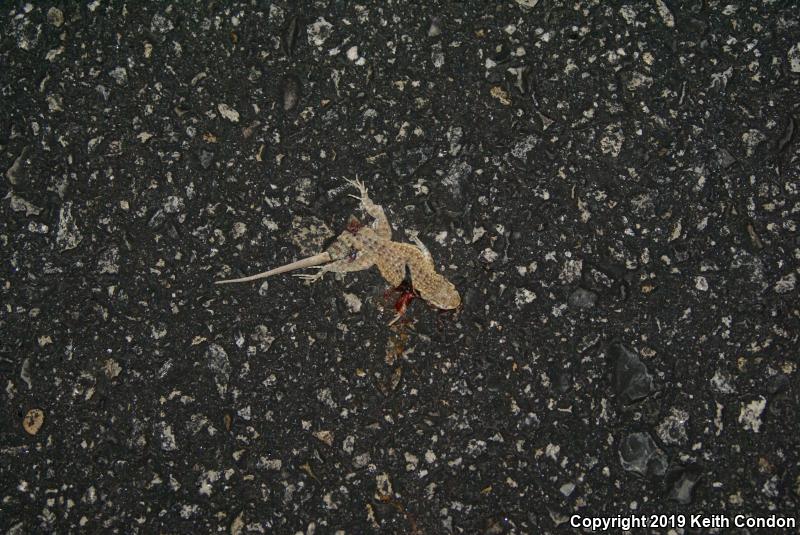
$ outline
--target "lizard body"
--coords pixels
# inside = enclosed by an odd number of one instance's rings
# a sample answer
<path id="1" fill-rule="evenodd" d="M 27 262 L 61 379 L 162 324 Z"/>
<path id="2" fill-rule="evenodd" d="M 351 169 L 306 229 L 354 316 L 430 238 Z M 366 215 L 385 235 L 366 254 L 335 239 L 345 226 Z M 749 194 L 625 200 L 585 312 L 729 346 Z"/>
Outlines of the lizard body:
<path id="1" fill-rule="evenodd" d="M 457 308 L 461 302 L 460 296 L 454 285 L 436 271 L 435 264 L 428 250 L 415 235 L 413 244 L 392 241 L 391 227 L 382 207 L 371 200 L 363 183 L 356 180 L 347 182 L 359 190 L 359 195 L 350 195 L 360 201 L 362 207 L 374 220 L 370 226 L 363 226 L 352 220 L 347 229 L 339 235 L 333 244 L 320 254 L 258 274 L 238 279 L 217 281 L 218 284 L 252 281 L 296 269 L 311 267 L 318 269 L 318 273 L 295 275 L 312 283 L 322 278 L 326 272 L 343 273 L 365 270 L 375 265 L 385 280 L 393 287 L 400 286 L 406 275 L 406 268 L 410 272 L 412 285 L 422 298 L 435 307 L 446 310 Z"/>

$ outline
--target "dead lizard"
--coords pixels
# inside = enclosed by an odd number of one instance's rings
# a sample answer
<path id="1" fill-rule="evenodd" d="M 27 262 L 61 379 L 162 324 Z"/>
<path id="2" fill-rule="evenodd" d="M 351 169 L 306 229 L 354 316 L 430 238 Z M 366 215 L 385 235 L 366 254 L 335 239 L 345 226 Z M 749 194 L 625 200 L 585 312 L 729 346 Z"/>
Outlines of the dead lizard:
<path id="1" fill-rule="evenodd" d="M 352 220 L 347 229 L 338 236 L 335 242 L 322 253 L 261 273 L 243 278 L 217 281 L 216 284 L 247 282 L 298 269 L 311 267 L 320 270 L 316 273 L 294 275 L 312 283 L 322 278 L 326 272 L 343 273 L 364 270 L 376 265 L 384 279 L 393 287 L 399 287 L 405 278 L 407 267 L 411 275 L 412 286 L 421 297 L 435 307 L 445 310 L 458 308 L 461 302 L 460 296 L 454 285 L 437 272 L 431 254 L 417 236 L 412 237 L 416 245 L 391 241 L 391 227 L 382 207 L 371 200 L 364 184 L 356 179 L 346 181 L 359 190 L 359 195 L 349 195 L 360 201 L 361 208 L 374 219 L 371 225 L 363 226 L 356 220 Z"/>

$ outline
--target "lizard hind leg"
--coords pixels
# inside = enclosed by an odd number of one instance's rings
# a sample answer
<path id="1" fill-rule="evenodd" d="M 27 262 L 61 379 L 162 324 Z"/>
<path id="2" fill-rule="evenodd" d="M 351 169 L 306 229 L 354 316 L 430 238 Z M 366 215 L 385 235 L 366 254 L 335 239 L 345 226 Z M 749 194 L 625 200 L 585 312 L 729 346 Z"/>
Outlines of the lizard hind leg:
<path id="1" fill-rule="evenodd" d="M 317 273 L 309 274 L 310 273 L 300 274 L 293 274 L 293 276 L 304 280 L 310 285 L 321 279 L 322 279 L 327 270 L 325 268 L 328 266 L 314 266 L 314 269 L 318 269 Z"/>
<path id="2" fill-rule="evenodd" d="M 304 280 L 311 284 L 317 281 L 323 277 L 325 273 L 329 272 L 338 273 L 344 273 L 364 270 L 369 268 L 374 264 L 372 259 L 369 255 L 359 254 L 353 257 L 347 257 L 334 261 L 322 266 L 317 266 L 318 272 L 314 274 L 297 274 L 295 276 Z"/>
<path id="3" fill-rule="evenodd" d="M 382 276 L 389 284 L 393 288 L 400 286 L 406 278 L 406 267 L 405 262 L 401 265 L 390 262 L 383 259 L 376 259 L 375 265 L 376 264 Z"/>

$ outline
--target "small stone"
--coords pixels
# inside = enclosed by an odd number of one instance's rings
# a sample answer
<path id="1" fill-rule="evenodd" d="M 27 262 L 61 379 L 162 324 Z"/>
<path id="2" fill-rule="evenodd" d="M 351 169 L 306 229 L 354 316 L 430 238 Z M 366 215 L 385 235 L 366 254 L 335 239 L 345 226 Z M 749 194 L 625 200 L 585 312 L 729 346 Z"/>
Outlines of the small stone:
<path id="1" fill-rule="evenodd" d="M 766 399 L 760 396 L 758 399 L 753 400 L 746 404 L 740 404 L 740 413 L 738 417 L 738 422 L 742 425 L 745 430 L 749 430 L 758 433 L 762 424 L 761 416 L 766 406 Z"/>
<path id="2" fill-rule="evenodd" d="M 790 292 L 794 290 L 796 285 L 796 275 L 793 273 L 789 273 L 776 282 L 773 290 L 777 293 L 782 294 Z"/>
<path id="3" fill-rule="evenodd" d="M 700 291 L 708 291 L 709 287 L 708 283 L 706 278 L 702 276 L 698 276 L 696 277 L 695 278 L 695 288 Z"/>
<path id="4" fill-rule="evenodd" d="M 656 5 L 659 13 L 665 25 L 669 28 L 675 27 L 675 20 L 673 15 L 666 3 L 662 0 L 656 0 Z"/>
<path id="5" fill-rule="evenodd" d="M 264 297 L 268 296 L 269 286 L 269 281 L 265 280 L 260 286 L 258 292 L 259 296 Z"/>
<path id="6" fill-rule="evenodd" d="M 32 377 L 30 373 L 30 358 L 25 358 L 22 364 L 20 372 L 20 377 L 27 385 L 29 390 L 32 389 Z"/>
<path id="7" fill-rule="evenodd" d="M 209 151 L 202 149 L 199 155 L 200 164 L 204 169 L 208 169 L 211 165 L 213 161 L 214 156 L 214 152 Z"/>
<path id="8" fill-rule="evenodd" d="M 220 103 L 217 108 L 219 112 L 223 117 L 232 122 L 237 123 L 239 122 L 239 112 L 224 103 Z"/>
<path id="9" fill-rule="evenodd" d="M 434 43 L 432 47 L 431 55 L 431 59 L 434 67 L 438 69 L 442 67 L 445 63 L 445 56 L 442 48 L 441 43 Z"/>
<path id="10" fill-rule="evenodd" d="M 250 337 L 253 342 L 257 344 L 259 351 L 266 352 L 270 349 L 275 339 L 266 325 L 261 324 L 256 327 L 253 333 Z"/>
<path id="11" fill-rule="evenodd" d="M 25 159 L 26 153 L 29 151 L 27 146 L 22 149 L 20 153 L 14 161 L 12 165 L 7 170 L 5 174 L 8 181 L 13 185 L 18 185 L 20 182 L 20 177 L 18 173 L 20 172 Z"/>
<path id="12" fill-rule="evenodd" d="M 55 7 L 51 7 L 47 13 L 47 19 L 48 23 L 57 28 L 63 26 L 64 19 L 63 12 L 59 9 Z"/>
<path id="13" fill-rule="evenodd" d="M 624 438 L 620 446 L 619 452 L 620 460 L 624 470 L 638 473 L 643 476 L 648 474 L 661 475 L 666 474 L 667 464 L 667 458 L 663 451 L 658 448 L 648 433 L 639 432 L 630 434 Z"/>
<path id="14" fill-rule="evenodd" d="M 262 457 L 257 464 L 257 467 L 266 469 L 267 470 L 272 470 L 277 471 L 282 469 L 282 459 L 267 459 Z"/>
<path id="15" fill-rule="evenodd" d="M 118 362 L 113 359 L 107 359 L 104 364 L 103 368 L 106 375 L 109 379 L 113 379 L 117 377 L 121 373 L 122 369 Z"/>
<path id="16" fill-rule="evenodd" d="M 10 206 L 13 211 L 18 212 L 24 211 L 26 216 L 39 215 L 42 210 L 41 208 L 34 205 L 21 197 L 20 197 L 12 193 L 8 195 L 10 195 Z"/>
<path id="17" fill-rule="evenodd" d="M 72 209 L 72 202 L 65 202 L 59 212 L 59 224 L 57 232 L 56 241 L 59 248 L 62 252 L 68 250 L 74 249 L 79 245 L 83 238 L 79 231 L 76 223 L 71 211 Z"/>
<path id="18" fill-rule="evenodd" d="M 721 149 L 717 151 L 717 156 L 720 166 L 724 169 L 726 169 L 735 163 L 736 159 L 730 154 L 730 152 L 725 149 Z"/>
<path id="19" fill-rule="evenodd" d="M 791 72 L 800 73 L 800 42 L 798 42 L 789 49 L 787 53 L 787 58 L 789 62 L 789 65 Z"/>
<path id="20" fill-rule="evenodd" d="M 558 393 L 564 394 L 570 391 L 573 387 L 573 378 L 571 373 L 565 370 L 560 370 L 556 376 L 553 386 Z"/>
<path id="21" fill-rule="evenodd" d="M 163 209 L 165 213 L 171 214 L 178 213 L 184 210 L 185 206 L 182 197 L 172 195 L 167 197 L 163 204 Z"/>
<path id="22" fill-rule="evenodd" d="M 243 222 L 235 222 L 233 228 L 232 234 L 234 239 L 238 239 L 245 235 L 247 228 L 246 224 Z"/>
<path id="23" fill-rule="evenodd" d="M 675 480 L 669 494 L 669 499 L 677 502 L 683 505 L 687 505 L 691 503 L 693 490 L 702 475 L 700 468 L 694 465 L 683 468 L 678 472 L 679 476 Z"/>
<path id="24" fill-rule="evenodd" d="M 348 49 L 346 53 L 346 57 L 351 61 L 356 61 L 359 57 L 358 51 L 358 47 L 357 46 L 353 46 Z"/>
<path id="25" fill-rule="evenodd" d="M 724 394 L 728 394 L 735 393 L 735 388 L 731 385 L 732 377 L 726 372 L 718 369 L 710 381 L 713 388 L 718 392 Z"/>
<path id="26" fill-rule="evenodd" d="M 159 33 L 163 34 L 166 33 L 174 28 L 174 26 L 170 20 L 160 14 L 155 14 L 152 19 L 150 28 L 153 33 Z"/>
<path id="27" fill-rule="evenodd" d="M 576 308 L 591 308 L 595 306 L 598 298 L 597 294 L 593 291 L 582 288 L 577 288 L 570 294 L 568 302 L 571 307 Z"/>
<path id="28" fill-rule="evenodd" d="M 684 444 L 688 440 L 686 426 L 689 419 L 689 414 L 685 411 L 677 409 L 673 407 L 670 414 L 662 421 L 657 430 L 657 435 L 664 444 Z"/>
<path id="29" fill-rule="evenodd" d="M 162 420 L 156 424 L 156 429 L 158 433 L 160 446 L 163 451 L 174 451 L 178 449 L 176 438 L 173 432 L 172 427 Z"/>
<path id="30" fill-rule="evenodd" d="M 419 461 L 419 458 L 415 455 L 409 452 L 404 452 L 404 458 L 406 462 L 406 466 L 405 467 L 407 471 L 413 471 L 417 469 Z"/>
<path id="31" fill-rule="evenodd" d="M 308 43 L 313 46 L 322 46 L 330 36 L 332 31 L 333 25 L 325 20 L 323 17 L 319 17 L 316 21 L 308 26 L 306 30 Z"/>
<path id="32" fill-rule="evenodd" d="M 48 107 L 49 111 L 54 112 L 59 112 L 63 111 L 63 98 L 59 95 L 51 95 L 53 94 L 47 96 L 46 101 L 47 99 Z"/>
<path id="33" fill-rule="evenodd" d="M 406 152 L 396 154 L 392 159 L 392 166 L 395 173 L 400 177 L 410 177 L 421 167 L 433 157 L 434 152 L 432 147 L 428 145 L 423 146 L 405 151 Z M 442 182 L 448 185 L 445 178 Z"/>
<path id="34" fill-rule="evenodd" d="M 28 411 L 23 419 L 22 425 L 25 431 L 32 436 L 36 435 L 44 423 L 44 413 L 42 409 L 35 408 Z"/>
<path id="35" fill-rule="evenodd" d="M 243 516 L 245 511 L 243 511 L 235 518 L 230 527 L 230 535 L 241 535 L 242 532 L 245 526 L 245 522 Z"/>
<path id="36" fill-rule="evenodd" d="M 517 142 L 512 149 L 511 153 L 514 157 L 524 161 L 527 161 L 528 154 L 533 150 L 534 150 L 541 140 L 538 136 L 531 134 Z"/>
<path id="37" fill-rule="evenodd" d="M 780 373 L 770 377 L 767 381 L 767 391 L 770 395 L 774 395 L 779 393 L 783 391 L 788 388 L 790 382 L 788 376 L 782 373 Z"/>
<path id="38" fill-rule="evenodd" d="M 293 74 L 289 74 L 283 79 L 282 86 L 282 91 L 283 107 L 284 111 L 291 111 L 296 107 L 299 101 L 301 93 L 301 86 L 299 78 Z"/>
<path id="39" fill-rule="evenodd" d="M 515 302 L 517 306 L 522 306 L 530 303 L 537 299 L 536 293 L 531 290 L 527 288 L 518 288 L 515 293 Z"/>
<path id="40" fill-rule="evenodd" d="M 457 156 L 462 148 L 462 144 L 461 144 L 464 132 L 462 127 L 450 127 L 446 135 L 450 145 L 449 152 L 451 156 Z"/>
<path id="41" fill-rule="evenodd" d="M 454 197 L 459 198 L 462 196 L 464 185 L 468 182 L 474 168 L 467 162 L 463 160 L 454 160 L 451 164 L 445 176 L 442 180 L 441 183 L 446 186 Z"/>
<path id="42" fill-rule="evenodd" d="M 600 140 L 600 145 L 601 151 L 605 154 L 609 154 L 615 158 L 619 156 L 625 140 L 625 136 L 620 124 L 618 123 L 608 125 L 605 129 L 605 135 Z"/>
<path id="43" fill-rule="evenodd" d="M 124 67 L 118 67 L 108 72 L 109 74 L 116 82 L 119 86 L 125 85 L 128 79 L 127 72 Z"/>
<path id="44" fill-rule="evenodd" d="M 206 351 L 205 356 L 208 367 L 214 376 L 215 381 L 220 395 L 224 395 L 227 390 L 227 385 L 230 377 L 231 369 L 230 359 L 224 349 L 219 344 L 210 344 Z"/>
<path id="45" fill-rule="evenodd" d="M 345 302 L 349 311 L 352 313 L 359 313 L 362 307 L 362 303 L 361 299 L 354 294 L 350 293 L 344 293 Z"/>
<path id="46" fill-rule="evenodd" d="M 100 273 L 119 273 L 119 247 L 109 247 L 102 252 L 97 260 L 97 267 L 100 271 Z"/>
<path id="47" fill-rule="evenodd" d="M 763 134 L 760 130 L 754 129 L 749 129 L 747 132 L 743 133 L 741 137 L 748 157 L 753 155 L 759 145 L 767 139 L 765 134 Z"/>
<path id="48" fill-rule="evenodd" d="M 12 19 L 10 31 L 4 27 L 4 36 L 15 35 L 16 37 L 17 46 L 22 49 L 28 51 L 33 50 L 37 45 L 42 34 L 42 30 L 41 25 L 32 23 L 32 18 L 25 16 L 17 16 Z M 26 4 L 26 6 L 31 6 L 31 4 Z"/>
<path id="49" fill-rule="evenodd" d="M 441 33 L 440 22 L 438 18 L 433 18 L 428 30 L 428 37 L 438 37 Z"/>
<path id="50" fill-rule="evenodd" d="M 364 467 L 368 465 L 371 459 L 371 455 L 367 452 L 356 456 L 353 460 L 353 464 L 354 468 L 359 469 Z"/>
<path id="51" fill-rule="evenodd" d="M 376 488 L 376 497 L 385 496 L 393 496 L 393 489 L 390 477 L 388 474 L 384 472 L 375 476 Z"/>
<path id="52" fill-rule="evenodd" d="M 648 372 L 647 367 L 641 362 L 636 354 L 621 344 L 617 343 L 611 346 L 610 350 L 614 363 L 614 378 L 616 394 L 623 403 L 629 404 L 647 397 L 652 390 L 652 377 Z"/>
<path id="53" fill-rule="evenodd" d="M 569 284 L 577 281 L 581 279 L 583 268 L 583 262 L 579 259 L 571 259 L 566 261 L 565 261 L 559 274 L 559 280 L 567 284 Z"/>
<path id="54" fill-rule="evenodd" d="M 480 253 L 479 257 L 483 262 L 488 264 L 494 262 L 499 256 L 499 254 L 490 248 L 486 248 Z"/>
<path id="55" fill-rule="evenodd" d="M 163 209 L 158 209 L 150 218 L 148 221 L 148 227 L 154 229 L 159 227 L 165 222 L 166 216 Z"/>
<path id="56" fill-rule="evenodd" d="M 324 430 L 313 433 L 313 436 L 330 447 L 333 445 L 334 437 L 333 433 L 328 430 Z"/>
<path id="57" fill-rule="evenodd" d="M 677 243 L 673 248 L 675 256 L 675 263 L 681 263 L 687 261 L 691 256 L 691 252 L 683 243 Z"/>
<path id="58" fill-rule="evenodd" d="M 49 227 L 43 223 L 38 223 L 32 220 L 28 225 L 28 232 L 31 232 L 35 234 L 46 234 L 51 231 Z"/>
<path id="59" fill-rule="evenodd" d="M 498 100 L 502 104 L 506 106 L 511 106 L 512 102 L 509 95 L 502 87 L 498 86 L 493 86 L 490 90 L 491 96 Z"/>

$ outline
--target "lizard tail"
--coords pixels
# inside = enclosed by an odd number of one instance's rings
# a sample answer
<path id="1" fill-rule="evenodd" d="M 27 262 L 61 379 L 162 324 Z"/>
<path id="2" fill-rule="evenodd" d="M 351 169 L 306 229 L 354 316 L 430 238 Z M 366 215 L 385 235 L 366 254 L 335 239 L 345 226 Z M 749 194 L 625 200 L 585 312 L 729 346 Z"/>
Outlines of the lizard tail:
<path id="1" fill-rule="evenodd" d="M 324 252 L 319 254 L 282 266 L 257 274 L 241 278 L 215 281 L 215 284 L 225 284 L 247 282 L 264 278 L 294 270 L 319 265 L 331 261 L 330 253 Z"/>

